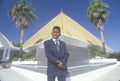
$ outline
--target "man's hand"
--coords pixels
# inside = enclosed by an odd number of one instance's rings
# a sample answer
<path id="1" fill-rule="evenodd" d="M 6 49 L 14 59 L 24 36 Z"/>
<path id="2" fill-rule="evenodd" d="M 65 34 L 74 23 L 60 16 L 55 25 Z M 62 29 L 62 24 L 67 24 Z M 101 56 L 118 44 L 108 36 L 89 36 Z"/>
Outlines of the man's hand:
<path id="1" fill-rule="evenodd" d="M 64 66 L 62 62 L 61 61 L 57 61 L 57 65 L 59 68 L 63 68 Z"/>

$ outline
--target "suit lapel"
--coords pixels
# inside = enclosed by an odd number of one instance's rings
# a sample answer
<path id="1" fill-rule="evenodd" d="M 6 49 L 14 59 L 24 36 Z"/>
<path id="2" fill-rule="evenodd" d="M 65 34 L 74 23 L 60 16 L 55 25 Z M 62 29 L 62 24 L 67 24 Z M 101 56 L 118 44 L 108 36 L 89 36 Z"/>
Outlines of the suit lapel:
<path id="1" fill-rule="evenodd" d="M 57 48 L 54 41 L 52 39 L 50 40 L 51 42 L 51 46 L 54 47 L 50 49 L 55 49 L 53 50 L 58 52 Z"/>

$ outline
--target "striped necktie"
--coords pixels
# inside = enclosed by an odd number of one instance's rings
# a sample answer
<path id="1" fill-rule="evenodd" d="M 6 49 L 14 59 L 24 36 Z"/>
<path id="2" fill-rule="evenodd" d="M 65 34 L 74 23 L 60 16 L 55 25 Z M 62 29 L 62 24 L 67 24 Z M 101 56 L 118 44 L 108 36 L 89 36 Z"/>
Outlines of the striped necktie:
<path id="1" fill-rule="evenodd" d="M 59 41 L 60 40 L 56 39 L 56 45 L 58 52 L 59 50 Z"/>

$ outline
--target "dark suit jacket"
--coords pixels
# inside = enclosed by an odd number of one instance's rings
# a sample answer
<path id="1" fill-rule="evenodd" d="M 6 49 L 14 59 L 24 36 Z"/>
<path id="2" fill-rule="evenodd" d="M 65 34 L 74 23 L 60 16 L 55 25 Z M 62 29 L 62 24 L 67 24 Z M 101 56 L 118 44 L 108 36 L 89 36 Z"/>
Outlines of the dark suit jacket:
<path id="1" fill-rule="evenodd" d="M 48 60 L 48 65 L 47 72 L 48 76 L 54 76 L 52 75 L 57 76 L 62 76 L 67 74 L 68 73 L 66 64 L 69 56 L 69 54 L 67 50 L 66 45 L 63 41 L 60 41 L 60 46 L 59 51 L 58 51 L 56 46 L 53 40 L 51 39 L 52 40 L 48 40 L 44 42 L 45 52 L 46 56 Z M 65 67 L 61 69 L 57 67 L 57 61 L 59 60 L 63 62 L 61 63 L 63 63 Z"/>

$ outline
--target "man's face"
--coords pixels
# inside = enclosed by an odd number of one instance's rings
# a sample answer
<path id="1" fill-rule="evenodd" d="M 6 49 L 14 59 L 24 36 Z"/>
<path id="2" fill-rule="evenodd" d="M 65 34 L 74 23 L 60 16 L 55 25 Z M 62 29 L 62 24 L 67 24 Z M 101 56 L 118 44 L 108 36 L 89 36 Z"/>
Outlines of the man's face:
<path id="1" fill-rule="evenodd" d="M 57 39 L 57 37 L 58 39 L 61 34 L 59 30 L 57 29 L 53 29 L 52 33 L 51 33 L 53 38 Z"/>

